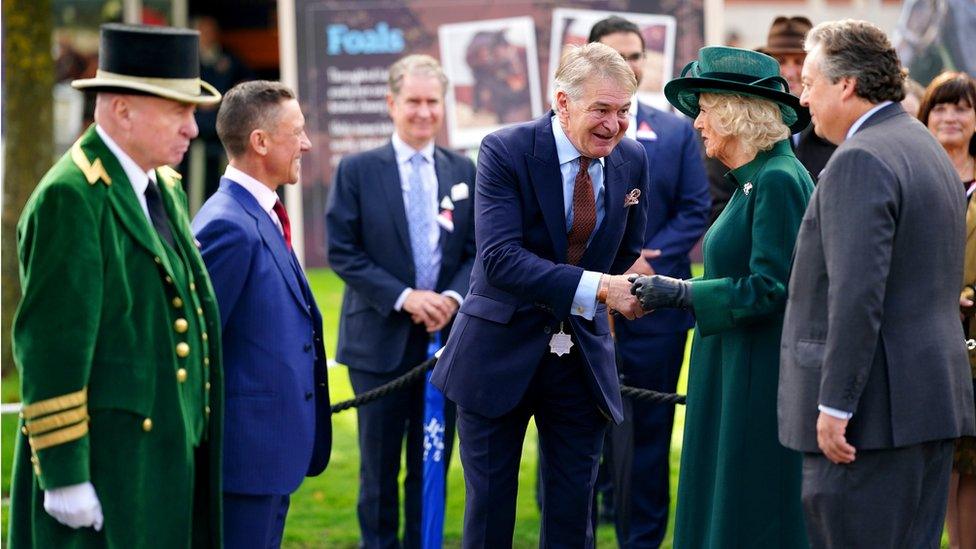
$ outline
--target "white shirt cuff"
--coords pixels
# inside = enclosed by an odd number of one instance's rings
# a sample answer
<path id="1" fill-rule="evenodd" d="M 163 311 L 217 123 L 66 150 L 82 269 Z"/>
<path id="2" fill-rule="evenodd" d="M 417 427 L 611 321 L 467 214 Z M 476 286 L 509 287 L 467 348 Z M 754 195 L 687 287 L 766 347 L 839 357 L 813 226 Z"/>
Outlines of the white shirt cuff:
<path id="1" fill-rule="evenodd" d="M 596 297 L 602 273 L 588 271 L 584 271 L 576 291 L 570 313 L 591 320 L 594 318 L 596 306 Z"/>
<path id="2" fill-rule="evenodd" d="M 408 296 L 413 290 L 412 288 L 405 288 L 401 293 L 397 299 L 394 304 L 394 310 L 398 311 L 398 312 L 402 311 L 402 307 Z"/>
<path id="3" fill-rule="evenodd" d="M 853 416 L 853 413 L 840 410 L 822 405 L 818 405 L 818 410 L 826 414 L 835 418 L 841 419 L 848 420 Z"/>
<path id="4" fill-rule="evenodd" d="M 451 290 L 446 290 L 440 295 L 453 299 L 457 302 L 459 306 L 463 303 L 463 298 L 460 294 L 455 291 Z"/>

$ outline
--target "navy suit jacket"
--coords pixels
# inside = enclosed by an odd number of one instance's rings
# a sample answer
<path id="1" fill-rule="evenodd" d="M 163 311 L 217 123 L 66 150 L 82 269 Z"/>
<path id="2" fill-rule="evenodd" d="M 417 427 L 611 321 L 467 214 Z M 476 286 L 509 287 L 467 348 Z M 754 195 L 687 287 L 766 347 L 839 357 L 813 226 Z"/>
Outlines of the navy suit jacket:
<path id="1" fill-rule="evenodd" d="M 331 422 L 325 350 L 322 341 L 322 319 L 297 260 L 270 217 L 246 189 L 224 177 L 218 190 L 203 206 L 191 223 L 211 278 L 221 313 L 226 394 L 223 491 L 246 494 L 288 494 L 296 490 L 304 477 L 320 474 L 328 463 L 331 446 Z"/>
<path id="2" fill-rule="evenodd" d="M 345 158 L 337 168 L 327 212 L 328 254 L 330 265 L 346 284 L 339 326 L 337 360 L 351 368 L 376 373 L 389 373 L 398 367 L 405 352 L 412 324 L 409 313 L 394 310 L 394 304 L 404 289 L 414 287 L 416 277 L 399 172 L 392 143 Z M 436 291 L 453 290 L 461 296 L 466 295 L 475 252 L 471 189 L 475 176 L 474 164 L 465 157 L 440 147 L 435 147 L 434 162 L 438 183 L 438 204 L 451 195 L 452 187 L 463 183 L 469 197 L 453 200 L 453 232 L 441 228 L 441 264 Z"/>
<path id="3" fill-rule="evenodd" d="M 569 313 L 583 270 L 621 275 L 634 263 L 643 244 L 648 190 L 648 167 L 643 149 L 634 140 L 624 139 L 605 160 L 605 214 L 578 266 L 566 263 L 568 243 L 563 196 L 563 184 L 549 114 L 537 120 L 498 131 L 484 138 L 479 155 L 475 197 L 477 257 L 471 278 L 471 287 L 455 321 L 454 327 L 431 381 L 460 406 L 487 417 L 498 417 L 512 410 L 522 398 L 544 354 L 549 352 L 549 341 L 563 320 L 571 325 L 574 344 L 578 345 L 600 393 L 599 407 L 617 423 L 622 420 L 620 395 L 606 305 L 598 305 L 593 321 Z M 625 207 L 625 195 L 634 188 L 642 193 L 637 205 Z"/>
<path id="4" fill-rule="evenodd" d="M 637 127 L 647 124 L 656 133 L 656 139 L 648 139 L 639 134 L 636 140 L 645 148 L 650 172 L 650 185 L 647 206 L 648 210 L 644 244 L 645 248 L 661 250 L 662 255 L 650 262 L 657 274 L 683 279 L 691 278 L 691 267 L 688 255 L 707 227 L 711 203 L 708 183 L 697 135 L 687 119 L 638 103 Z M 678 309 L 661 309 L 634 321 L 626 321 L 630 330 L 640 334 L 685 332 L 693 326 L 694 318 L 690 312 Z"/>

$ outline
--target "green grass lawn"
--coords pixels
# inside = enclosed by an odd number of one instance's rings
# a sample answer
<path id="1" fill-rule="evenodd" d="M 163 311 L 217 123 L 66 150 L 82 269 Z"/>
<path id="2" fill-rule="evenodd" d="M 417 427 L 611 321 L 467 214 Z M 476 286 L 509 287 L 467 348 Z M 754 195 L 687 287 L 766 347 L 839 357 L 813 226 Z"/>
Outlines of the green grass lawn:
<path id="1" fill-rule="evenodd" d="M 359 534 L 356 512 L 359 454 L 356 438 L 355 411 L 351 410 L 333 416 L 333 444 L 331 460 L 327 470 L 319 477 L 307 479 L 297 493 L 293 495 L 285 531 L 284 548 L 358 548 Z M 523 450 L 514 547 L 538 547 L 539 514 L 535 502 L 535 477 L 537 453 L 534 425 L 530 427 Z M 334 355 L 342 287 L 341 281 L 329 270 L 314 269 L 309 272 L 309 280 L 324 317 L 326 347 L 330 357 Z M 464 485 L 460 462 L 455 450 L 449 471 L 444 540 L 446 547 L 458 547 L 460 543 L 464 501 Z M 6 534 L 10 472 L 17 417 L 5 414 L 2 419 L 1 462 L 3 504 L 2 517 L 4 538 Z M 333 403 L 353 397 L 345 367 L 333 367 L 329 371 L 331 396 Z M 671 453 L 672 471 L 672 502 L 673 506 L 684 416 L 684 407 L 678 405 Z M 3 402 L 18 401 L 18 381 L 15 375 L 2 380 Z M 617 543 L 611 526 L 601 526 L 598 532 L 598 546 L 612 547 Z M 683 369 L 678 391 L 684 393 L 686 385 L 686 368 Z M 671 547 L 671 524 L 662 547 Z"/>

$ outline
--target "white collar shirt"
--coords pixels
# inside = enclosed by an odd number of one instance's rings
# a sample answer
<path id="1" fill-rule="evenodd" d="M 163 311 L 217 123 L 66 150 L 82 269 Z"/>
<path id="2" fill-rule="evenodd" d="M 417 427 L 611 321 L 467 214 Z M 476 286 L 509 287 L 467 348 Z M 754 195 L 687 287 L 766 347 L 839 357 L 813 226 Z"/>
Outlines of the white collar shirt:
<path id="1" fill-rule="evenodd" d="M 273 209 L 278 200 L 278 195 L 267 186 L 248 174 L 228 164 L 224 176 L 242 187 L 252 195 L 258 203 L 261 209 L 266 212 L 279 231 L 283 234 L 282 225 L 277 215 Z"/>
<path id="2" fill-rule="evenodd" d="M 96 132 L 113 155 L 117 158 L 127 178 L 130 183 L 138 201 L 151 228 L 152 223 L 147 204 L 145 193 L 151 178 L 155 183 L 156 179 L 155 170 L 143 171 L 136 163 L 109 135 L 104 129 L 96 125 Z"/>

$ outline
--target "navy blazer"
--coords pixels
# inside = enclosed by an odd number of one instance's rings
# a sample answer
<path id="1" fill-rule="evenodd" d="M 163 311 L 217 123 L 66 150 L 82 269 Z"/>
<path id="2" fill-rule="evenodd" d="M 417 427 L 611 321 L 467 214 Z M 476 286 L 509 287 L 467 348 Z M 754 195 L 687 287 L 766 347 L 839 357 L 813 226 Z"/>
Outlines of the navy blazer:
<path id="1" fill-rule="evenodd" d="M 295 254 L 288 249 L 277 227 L 251 194 L 235 182 L 223 177 L 219 189 L 204 205 L 193 220 L 192 227 L 211 278 L 221 314 L 226 395 L 223 483 L 223 491 L 246 494 L 290 494 L 297 489 L 305 476 L 319 475 L 328 463 L 331 446 L 331 422 L 326 359 L 322 338 L 322 319 Z"/>
<path id="2" fill-rule="evenodd" d="M 620 396 L 606 306 L 598 305 L 593 321 L 570 315 L 570 308 L 584 269 L 611 274 L 623 274 L 637 258 L 644 240 L 649 179 L 646 155 L 634 140 L 624 139 L 605 160 L 605 214 L 578 266 L 566 263 L 568 243 L 563 196 L 563 184 L 549 114 L 537 120 L 497 131 L 483 139 L 479 155 L 475 197 L 477 257 L 471 278 L 471 289 L 460 310 L 446 347 L 433 373 L 432 382 L 460 406 L 487 417 L 498 417 L 513 409 L 523 397 L 552 336 L 564 320 L 571 325 L 574 344 L 578 344 L 601 394 L 599 407 L 617 423 L 622 420 Z M 634 188 L 642 195 L 637 205 L 625 207 L 625 195 Z"/>
<path id="3" fill-rule="evenodd" d="M 404 354 L 413 324 L 408 313 L 393 308 L 404 289 L 414 287 L 416 276 L 399 172 L 391 142 L 382 147 L 345 157 L 337 167 L 326 216 L 328 235 L 328 258 L 331 266 L 346 284 L 339 325 L 337 361 L 352 368 L 377 373 L 391 372 L 398 367 Z M 441 227 L 441 266 L 436 288 L 438 292 L 453 290 L 463 297 L 467 292 L 475 251 L 473 226 L 472 187 L 475 176 L 474 164 L 468 158 L 440 147 L 434 147 L 434 164 L 438 182 L 438 205 L 452 194 L 452 187 L 463 184 L 468 197 L 453 199 L 453 232 Z"/>
<path id="4" fill-rule="evenodd" d="M 682 279 L 691 278 L 689 254 L 707 227 L 711 203 L 708 180 L 706 175 L 698 137 L 689 120 L 638 102 L 637 126 L 648 125 L 656 133 L 656 139 L 648 139 L 638 134 L 637 141 L 645 148 L 650 172 L 650 185 L 647 205 L 648 213 L 644 248 L 661 249 L 662 255 L 650 262 L 656 273 Z M 694 326 L 694 316 L 688 311 L 677 309 L 662 309 L 628 323 L 630 331 L 649 334 L 683 332 Z"/>

